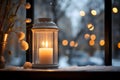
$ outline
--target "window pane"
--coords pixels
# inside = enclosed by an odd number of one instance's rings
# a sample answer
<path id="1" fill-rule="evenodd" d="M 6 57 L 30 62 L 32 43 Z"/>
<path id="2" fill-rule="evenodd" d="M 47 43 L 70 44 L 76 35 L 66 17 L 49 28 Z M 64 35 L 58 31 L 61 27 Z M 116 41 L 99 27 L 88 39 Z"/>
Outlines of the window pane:
<path id="1" fill-rule="evenodd" d="M 120 21 L 119 23 L 120 19 L 120 1 L 118 0 L 112 0 L 112 51 L 113 49 L 112 58 L 112 65 L 115 66 L 120 66 Z"/>
<path id="2" fill-rule="evenodd" d="M 37 18 L 49 17 L 54 19 L 54 21 L 60 29 L 59 32 L 59 63 L 60 67 L 72 66 L 74 65 L 78 66 L 91 65 L 104 65 L 104 47 L 105 43 L 104 38 L 104 0 L 33 0 L 35 1 L 34 8 L 34 22 L 36 22 Z"/>

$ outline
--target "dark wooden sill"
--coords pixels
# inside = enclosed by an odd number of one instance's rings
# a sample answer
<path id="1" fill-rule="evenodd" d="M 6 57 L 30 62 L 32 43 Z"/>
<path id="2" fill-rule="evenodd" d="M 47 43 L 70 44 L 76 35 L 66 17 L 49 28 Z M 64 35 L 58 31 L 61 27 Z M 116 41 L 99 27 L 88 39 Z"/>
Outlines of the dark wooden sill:
<path id="1" fill-rule="evenodd" d="M 50 80 L 53 79 L 73 79 L 71 80 L 80 79 L 78 80 L 83 79 L 81 80 L 86 79 L 94 79 L 98 80 L 107 79 L 107 80 L 109 79 L 113 79 L 118 78 L 119 80 L 120 72 L 120 67 L 104 66 L 105 67 L 101 66 L 94 66 L 89 68 L 89 66 L 87 67 L 77 67 L 58 69 L 16 69 L 18 68 L 14 69 L 15 68 L 7 69 L 1 69 L 0 72 L 0 80 L 1 80 L 5 79 L 4 80 L 8 79 L 13 80 L 26 80 L 24 79 L 31 80 L 41 80 L 46 79 L 44 80 L 48 79 Z"/>

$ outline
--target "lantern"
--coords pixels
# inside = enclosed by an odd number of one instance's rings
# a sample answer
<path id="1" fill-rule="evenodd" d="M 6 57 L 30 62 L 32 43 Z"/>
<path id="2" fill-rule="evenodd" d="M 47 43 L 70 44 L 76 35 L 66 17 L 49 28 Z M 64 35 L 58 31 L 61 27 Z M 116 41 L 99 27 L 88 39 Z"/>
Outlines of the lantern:
<path id="1" fill-rule="evenodd" d="M 37 23 L 35 24 L 33 24 L 32 33 L 32 67 L 35 68 L 57 68 L 58 66 L 58 28 L 54 22 L 53 22 L 51 18 L 39 18 Z"/>

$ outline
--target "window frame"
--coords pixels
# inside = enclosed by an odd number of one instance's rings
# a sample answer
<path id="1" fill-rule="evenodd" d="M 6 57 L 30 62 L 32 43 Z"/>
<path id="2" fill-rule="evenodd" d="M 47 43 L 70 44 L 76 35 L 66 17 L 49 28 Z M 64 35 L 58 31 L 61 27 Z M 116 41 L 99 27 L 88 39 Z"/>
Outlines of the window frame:
<path id="1" fill-rule="evenodd" d="M 112 24 L 111 20 L 112 14 L 112 0 L 104 0 L 105 6 L 105 14 L 104 18 L 105 18 L 104 26 L 105 40 L 105 54 L 104 57 L 105 55 L 104 61 L 104 65 L 109 66 L 113 65 L 112 64 Z M 31 30 L 34 18 L 34 0 L 26 0 L 26 4 L 28 1 L 31 5 L 31 8 L 27 10 L 26 11 L 26 18 L 31 18 L 32 20 L 32 22 L 30 23 L 26 23 L 26 41 L 28 42 L 29 46 L 29 48 L 26 52 L 26 61 L 28 61 L 32 62 L 32 34 Z"/>

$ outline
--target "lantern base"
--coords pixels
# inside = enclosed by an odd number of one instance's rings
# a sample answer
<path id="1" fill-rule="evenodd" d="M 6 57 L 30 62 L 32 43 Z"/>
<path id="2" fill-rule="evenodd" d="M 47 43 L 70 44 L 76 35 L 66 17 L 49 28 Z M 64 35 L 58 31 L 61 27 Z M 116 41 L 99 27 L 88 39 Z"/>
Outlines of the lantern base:
<path id="1" fill-rule="evenodd" d="M 58 65 L 54 64 L 33 64 L 32 67 L 34 69 L 54 69 L 58 68 Z"/>

